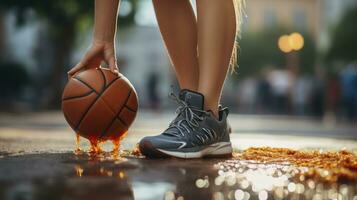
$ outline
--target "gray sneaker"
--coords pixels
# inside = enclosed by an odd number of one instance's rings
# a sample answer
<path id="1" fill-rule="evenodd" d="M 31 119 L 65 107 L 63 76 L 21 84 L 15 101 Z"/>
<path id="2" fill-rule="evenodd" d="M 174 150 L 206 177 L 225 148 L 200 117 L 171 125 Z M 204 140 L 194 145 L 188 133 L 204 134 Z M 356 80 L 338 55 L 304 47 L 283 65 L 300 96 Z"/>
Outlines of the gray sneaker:
<path id="1" fill-rule="evenodd" d="M 210 111 L 206 111 L 203 109 L 204 101 L 204 97 L 202 94 L 188 90 L 181 90 L 178 98 L 172 93 L 169 95 L 176 100 L 179 105 L 178 109 L 176 110 L 177 116 L 170 124 L 168 128 L 161 134 L 156 136 L 149 136 L 144 138 L 140 141 L 139 148 L 143 155 L 150 158 L 177 157 L 182 158 L 220 157 L 228 157 L 232 155 L 232 147 L 229 136 L 229 126 L 227 122 L 228 108 L 219 109 L 219 119 L 216 119 Z"/>

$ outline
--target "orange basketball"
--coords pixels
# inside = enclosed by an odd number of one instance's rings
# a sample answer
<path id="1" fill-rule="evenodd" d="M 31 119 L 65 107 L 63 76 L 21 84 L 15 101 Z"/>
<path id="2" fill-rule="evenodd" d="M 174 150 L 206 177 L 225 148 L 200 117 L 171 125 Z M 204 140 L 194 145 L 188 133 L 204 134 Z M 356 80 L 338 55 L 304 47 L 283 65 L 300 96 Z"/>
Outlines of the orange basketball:
<path id="1" fill-rule="evenodd" d="M 105 140 L 117 140 L 125 134 L 132 123 L 135 119 L 138 107 L 138 100 L 136 91 L 128 79 L 121 74 L 117 75 L 106 69 L 100 68 L 83 71 L 70 78 L 63 92 L 62 101 L 62 110 L 67 121 L 74 131 L 84 137 L 90 140 L 104 141 Z"/>

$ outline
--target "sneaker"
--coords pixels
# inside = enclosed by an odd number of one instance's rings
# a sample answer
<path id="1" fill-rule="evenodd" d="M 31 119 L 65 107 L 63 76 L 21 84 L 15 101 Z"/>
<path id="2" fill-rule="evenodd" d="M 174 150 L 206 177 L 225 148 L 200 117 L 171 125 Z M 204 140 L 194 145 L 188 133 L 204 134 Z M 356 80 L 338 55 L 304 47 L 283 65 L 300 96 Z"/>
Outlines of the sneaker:
<path id="1" fill-rule="evenodd" d="M 168 128 L 161 134 L 156 136 L 149 136 L 142 139 L 139 144 L 139 147 L 142 154 L 149 158 L 159 158 L 168 157 L 189 158 L 216 157 L 230 157 L 232 154 L 232 147 L 229 136 L 229 126 L 227 122 L 227 117 L 229 112 L 227 108 L 219 109 L 219 119 L 216 118 L 211 111 L 205 111 L 203 107 L 204 105 L 204 97 L 202 94 L 188 90 L 181 90 L 178 97 L 172 93 L 170 95 L 179 105 L 178 109 L 176 110 L 177 116 L 170 124 Z"/>

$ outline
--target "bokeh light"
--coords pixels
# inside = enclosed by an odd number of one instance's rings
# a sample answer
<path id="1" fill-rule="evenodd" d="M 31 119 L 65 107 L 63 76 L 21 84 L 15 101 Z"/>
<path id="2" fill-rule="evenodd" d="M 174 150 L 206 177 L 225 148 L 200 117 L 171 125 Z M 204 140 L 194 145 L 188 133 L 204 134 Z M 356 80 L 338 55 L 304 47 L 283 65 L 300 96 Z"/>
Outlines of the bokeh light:
<path id="1" fill-rule="evenodd" d="M 292 47 L 290 46 L 289 37 L 288 35 L 284 35 L 280 37 L 278 41 L 278 45 L 280 50 L 285 53 L 288 53 L 292 51 Z"/>
<path id="2" fill-rule="evenodd" d="M 302 49 L 304 45 L 304 39 L 302 35 L 299 33 L 295 32 L 289 35 L 282 35 L 278 40 L 278 46 L 281 51 L 285 53 L 288 53 L 294 50 L 297 51 Z"/>
<path id="3" fill-rule="evenodd" d="M 304 40 L 303 36 L 299 33 L 296 32 L 289 35 L 289 44 L 292 49 L 297 51 L 303 48 L 304 44 Z"/>

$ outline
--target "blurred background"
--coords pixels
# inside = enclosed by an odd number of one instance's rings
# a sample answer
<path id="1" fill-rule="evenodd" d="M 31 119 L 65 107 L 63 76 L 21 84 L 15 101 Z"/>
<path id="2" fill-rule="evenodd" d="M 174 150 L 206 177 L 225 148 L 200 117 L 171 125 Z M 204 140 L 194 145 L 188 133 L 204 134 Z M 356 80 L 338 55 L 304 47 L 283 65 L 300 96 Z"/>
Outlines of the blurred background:
<path id="1" fill-rule="evenodd" d="M 228 75 L 222 99 L 222 105 L 230 107 L 232 113 L 262 115 L 286 115 L 315 118 L 319 120 L 325 120 L 329 123 L 356 123 L 357 112 L 357 0 L 247 0 L 241 37 L 239 39 L 238 72 Z M 91 42 L 94 0 L 1 0 L 0 8 L 0 111 L 4 113 L 21 113 L 54 110 L 59 110 L 62 90 L 67 80 L 66 72 L 77 63 Z M 138 93 L 142 110 L 151 110 L 161 112 L 174 107 L 167 97 L 171 85 L 178 85 L 158 29 L 151 0 L 122 0 L 120 9 L 117 39 L 117 55 L 121 72 L 133 83 Z"/>

